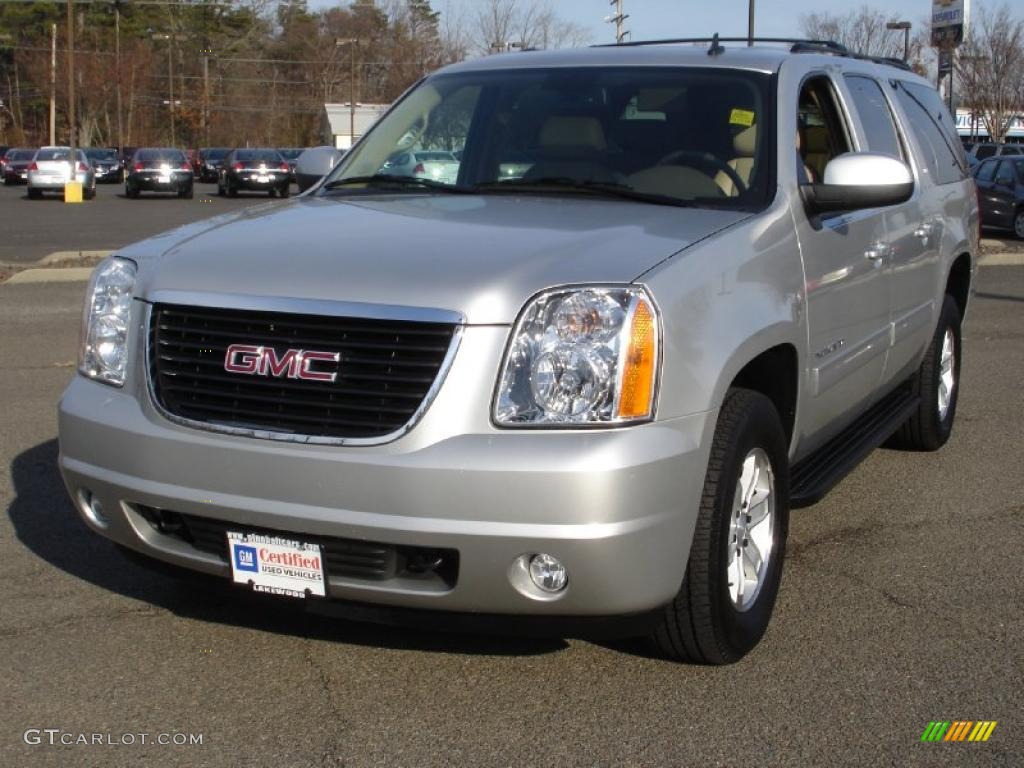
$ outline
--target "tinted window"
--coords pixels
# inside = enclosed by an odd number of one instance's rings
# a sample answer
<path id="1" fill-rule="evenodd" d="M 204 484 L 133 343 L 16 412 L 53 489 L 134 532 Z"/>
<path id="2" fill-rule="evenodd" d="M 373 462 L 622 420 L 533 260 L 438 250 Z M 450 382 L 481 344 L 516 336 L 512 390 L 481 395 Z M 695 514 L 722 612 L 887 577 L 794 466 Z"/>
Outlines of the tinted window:
<path id="1" fill-rule="evenodd" d="M 995 170 L 998 163 L 994 161 L 988 161 L 980 164 L 976 171 L 976 178 L 980 181 L 984 181 L 988 182 L 994 180 Z"/>
<path id="2" fill-rule="evenodd" d="M 1017 155 L 1022 154 L 1018 148 L 1008 146 L 1003 148 L 1002 154 L 1007 155 Z"/>
<path id="3" fill-rule="evenodd" d="M 282 158 L 276 150 L 237 150 L 235 154 L 235 160 L 239 162 L 248 163 L 255 163 L 278 164 L 282 163 Z"/>
<path id="4" fill-rule="evenodd" d="M 998 167 L 995 173 L 995 177 L 996 183 L 1003 184 L 1009 184 L 1011 185 L 1015 183 L 1014 161 L 1008 160 L 998 161 Z M 991 165 L 997 165 L 995 162 Z"/>
<path id="5" fill-rule="evenodd" d="M 1015 168 L 1018 181 L 1024 184 L 1024 160 L 1015 160 L 1011 162 Z"/>
<path id="6" fill-rule="evenodd" d="M 280 149 L 279 152 L 285 159 L 290 160 L 296 159 L 301 154 L 303 150 L 300 148 L 287 148 L 285 149 Z"/>
<path id="7" fill-rule="evenodd" d="M 144 149 L 136 152 L 133 159 L 137 162 L 152 163 L 183 164 L 187 162 L 184 154 L 180 150 L 166 149 Z"/>
<path id="8" fill-rule="evenodd" d="M 88 149 L 84 151 L 88 158 L 92 160 L 109 161 L 115 161 L 117 158 L 117 154 L 116 150 L 108 149 Z"/>
<path id="9" fill-rule="evenodd" d="M 994 156 L 996 152 L 996 147 L 992 145 L 980 145 L 976 147 L 974 155 L 976 159 L 981 160 Z"/>
<path id="10" fill-rule="evenodd" d="M 31 160 L 35 154 L 35 150 L 12 150 L 7 153 L 6 158 L 9 161 L 20 161 Z"/>
<path id="11" fill-rule="evenodd" d="M 205 159 L 214 161 L 221 160 L 226 156 L 229 150 L 218 148 L 213 149 L 209 149 L 201 151 L 201 156 Z"/>
<path id="12" fill-rule="evenodd" d="M 902 159 L 902 149 L 889 106 L 880 87 L 876 81 L 867 77 L 848 75 L 846 80 L 866 134 L 869 151 L 885 154 Z"/>
<path id="13" fill-rule="evenodd" d="M 940 185 L 960 181 L 967 176 L 967 166 L 958 134 L 946 108 L 936 90 L 926 86 L 900 81 L 896 93 L 901 105 L 909 118 L 910 127 L 922 152 L 925 169 L 935 183 Z"/>

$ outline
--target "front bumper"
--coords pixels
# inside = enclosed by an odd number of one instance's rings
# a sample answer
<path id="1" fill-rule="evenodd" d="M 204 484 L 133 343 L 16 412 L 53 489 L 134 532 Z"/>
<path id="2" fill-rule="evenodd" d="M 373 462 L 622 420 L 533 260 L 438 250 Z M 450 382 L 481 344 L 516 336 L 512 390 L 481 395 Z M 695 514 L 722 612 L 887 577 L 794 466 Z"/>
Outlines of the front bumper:
<path id="1" fill-rule="evenodd" d="M 404 437 L 386 445 L 351 447 L 292 444 L 195 430 L 170 422 L 156 411 L 140 374 L 130 375 L 124 391 L 75 376 L 59 405 L 60 468 L 71 497 L 88 526 L 119 543 L 169 563 L 230 578 L 227 561 L 155 530 L 139 511 L 147 507 L 287 532 L 458 551 L 458 573 L 454 585 L 443 588 L 399 579 L 376 581 L 330 576 L 329 598 L 404 608 L 543 616 L 605 616 L 638 613 L 666 604 L 678 591 L 688 556 L 715 418 L 713 412 L 628 428 L 593 431 L 497 430 L 487 420 L 492 381 L 479 375 L 481 362 L 496 370 L 508 329 L 469 327 L 445 383 L 420 423 Z M 570 571 L 568 588 L 544 600 L 514 587 L 510 571 L 519 555 L 541 552 L 557 556 Z M 88 510 L 87 493 L 101 501 L 106 522 L 97 521 Z"/>

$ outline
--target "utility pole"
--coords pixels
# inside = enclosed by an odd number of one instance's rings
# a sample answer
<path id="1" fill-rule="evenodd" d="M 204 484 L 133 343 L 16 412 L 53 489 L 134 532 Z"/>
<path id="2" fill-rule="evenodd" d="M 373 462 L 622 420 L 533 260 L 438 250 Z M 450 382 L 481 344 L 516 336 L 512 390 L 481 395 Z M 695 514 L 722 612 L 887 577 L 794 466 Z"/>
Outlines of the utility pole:
<path id="1" fill-rule="evenodd" d="M 167 42 L 168 50 L 168 82 L 169 96 L 168 105 L 169 109 L 171 146 L 176 146 L 175 106 L 173 85 L 174 81 L 173 72 L 173 41 L 177 38 L 173 35 L 169 34 L 154 34 L 151 39 L 158 40 L 163 40 Z"/>
<path id="2" fill-rule="evenodd" d="M 55 135 L 56 103 L 56 36 L 57 26 L 53 23 L 51 33 L 51 57 L 50 80 L 49 124 L 49 145 L 54 146 L 56 142 Z"/>
<path id="3" fill-rule="evenodd" d="M 204 137 L 204 142 L 208 147 L 210 142 L 209 131 L 209 49 L 205 49 L 203 59 L 203 95 L 204 101 L 202 117 L 203 124 L 202 129 Z"/>
<path id="4" fill-rule="evenodd" d="M 76 165 L 76 129 L 75 106 L 74 71 L 74 29 L 73 6 L 72 0 L 67 0 L 68 49 L 67 53 L 68 73 L 68 110 L 69 132 L 69 143 L 71 150 L 71 157 L 72 169 Z"/>
<path id="5" fill-rule="evenodd" d="M 623 12 L 623 0 L 610 0 L 609 4 L 615 7 L 615 11 L 613 15 L 606 17 L 606 22 L 615 24 L 615 36 L 616 44 L 622 44 L 625 38 L 630 33 L 624 27 L 624 21 L 630 17 Z"/>
<path id="6" fill-rule="evenodd" d="M 355 144 L 355 105 L 356 101 L 355 86 L 355 75 L 356 71 L 355 64 L 355 50 L 356 46 L 360 41 L 356 38 L 336 38 L 335 43 L 336 48 L 346 45 L 350 45 L 350 81 L 349 85 L 350 105 L 350 140 L 349 149 Z"/>
<path id="7" fill-rule="evenodd" d="M 117 135 L 118 157 L 122 157 L 123 151 L 122 100 L 122 80 L 120 50 L 120 10 L 121 0 L 115 0 L 114 4 L 115 18 L 115 57 L 116 79 L 116 105 Z"/>
<path id="8" fill-rule="evenodd" d="M 754 43 L 755 17 L 755 0 L 749 0 L 748 11 L 748 47 L 752 47 Z"/>

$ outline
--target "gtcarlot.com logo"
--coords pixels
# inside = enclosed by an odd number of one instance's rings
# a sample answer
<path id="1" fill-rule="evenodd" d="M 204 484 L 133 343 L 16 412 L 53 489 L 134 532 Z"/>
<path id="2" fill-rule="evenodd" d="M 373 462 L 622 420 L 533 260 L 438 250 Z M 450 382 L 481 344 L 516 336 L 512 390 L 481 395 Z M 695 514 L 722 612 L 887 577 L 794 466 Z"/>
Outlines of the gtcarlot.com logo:
<path id="1" fill-rule="evenodd" d="M 169 732 L 153 733 L 149 732 L 99 733 L 77 732 L 54 728 L 32 729 L 25 730 L 23 737 L 24 742 L 29 745 L 72 746 L 125 746 L 144 745 L 175 746 L 198 746 L 203 744 L 203 733 Z"/>
<path id="2" fill-rule="evenodd" d="M 998 721 L 930 721 L 921 736 L 921 742 L 981 742 L 988 741 Z"/>

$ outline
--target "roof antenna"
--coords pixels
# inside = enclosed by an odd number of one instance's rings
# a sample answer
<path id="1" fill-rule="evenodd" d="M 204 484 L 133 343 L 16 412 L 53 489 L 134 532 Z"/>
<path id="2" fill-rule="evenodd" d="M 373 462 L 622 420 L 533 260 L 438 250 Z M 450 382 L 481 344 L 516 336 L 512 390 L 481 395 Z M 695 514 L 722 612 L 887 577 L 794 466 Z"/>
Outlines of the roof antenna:
<path id="1" fill-rule="evenodd" d="M 711 46 L 707 52 L 707 56 L 715 56 L 725 52 L 725 48 L 719 42 L 719 34 L 716 32 L 713 37 L 711 44 Z"/>

